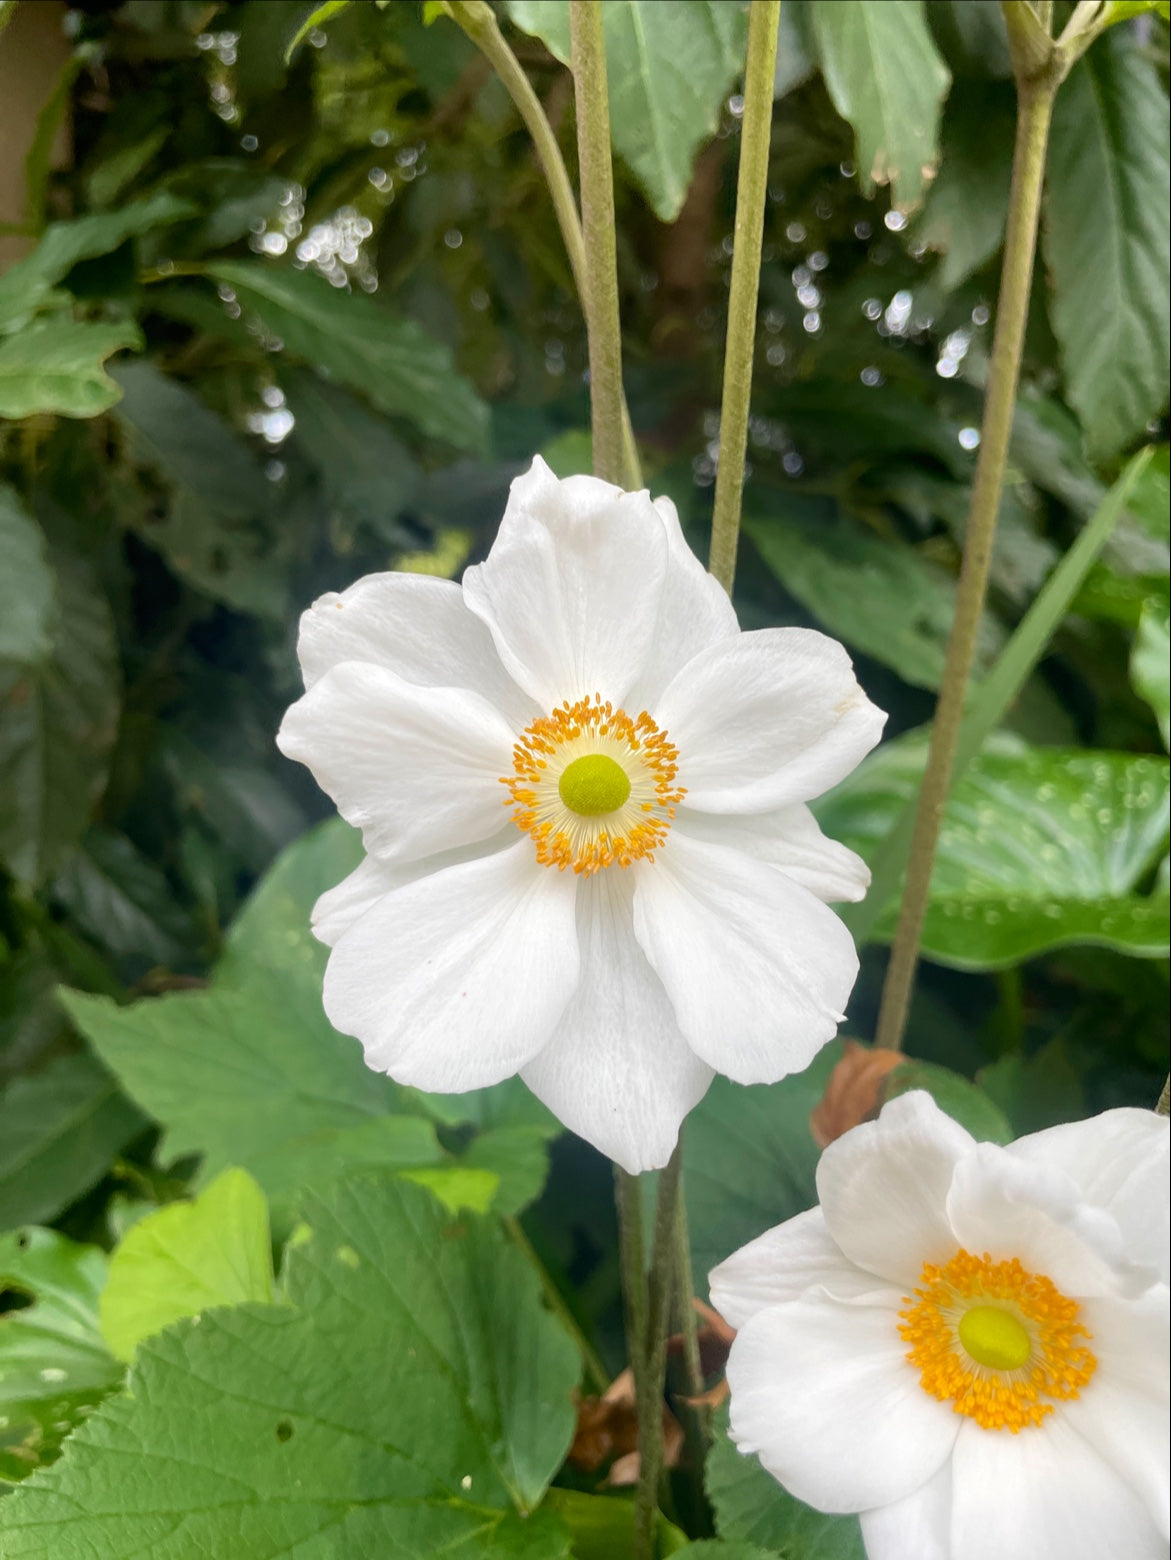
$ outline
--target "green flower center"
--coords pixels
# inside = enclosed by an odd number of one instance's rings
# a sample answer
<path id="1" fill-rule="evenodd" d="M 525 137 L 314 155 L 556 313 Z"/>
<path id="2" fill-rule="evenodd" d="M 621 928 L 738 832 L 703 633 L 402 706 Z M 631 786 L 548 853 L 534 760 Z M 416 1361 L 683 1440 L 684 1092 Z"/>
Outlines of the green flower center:
<path id="1" fill-rule="evenodd" d="M 594 754 L 577 758 L 567 765 L 558 782 L 558 794 L 566 808 L 580 816 L 594 817 L 615 812 L 625 804 L 631 792 L 631 781 L 618 761 L 603 754 Z"/>
<path id="2" fill-rule="evenodd" d="M 993 1306 L 975 1306 L 966 1311 L 958 1325 L 959 1339 L 966 1352 L 981 1365 L 997 1371 L 1009 1371 L 1021 1368 L 1029 1360 L 1032 1350 L 1032 1341 L 1026 1328 L 1014 1314 Z"/>

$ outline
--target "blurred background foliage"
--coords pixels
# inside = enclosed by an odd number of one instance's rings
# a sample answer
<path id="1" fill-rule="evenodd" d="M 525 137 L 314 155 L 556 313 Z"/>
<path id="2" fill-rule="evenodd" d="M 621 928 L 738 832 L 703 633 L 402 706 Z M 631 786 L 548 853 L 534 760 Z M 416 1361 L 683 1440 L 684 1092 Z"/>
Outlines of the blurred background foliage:
<path id="1" fill-rule="evenodd" d="M 89 0 L 0 9 L 0 55 L 49 54 L 57 76 L 1 155 L 25 162 L 24 208 L 8 213 L 0 304 L 0 1230 L 38 1222 L 85 1243 L 73 1293 L 98 1294 L 92 1265 L 139 1218 L 231 1165 L 252 1171 L 287 1234 L 298 1189 L 353 1165 L 405 1166 L 456 1207 L 495 1207 L 522 1232 L 608 1369 L 622 1362 L 608 1165 L 554 1125 L 518 1085 L 456 1101 L 427 1100 L 373 1076 L 325 1023 L 307 907 L 346 871 L 356 846 L 331 812 L 305 772 L 277 755 L 272 734 L 297 690 L 296 615 L 318 594 L 385 567 L 453 576 L 490 546 L 511 479 L 540 450 L 562 476 L 589 466 L 585 336 L 566 258 L 530 139 L 490 67 L 453 23 L 409 0 L 349 5 L 316 22 L 301 0 Z M 1166 21 L 1148 13 L 1110 30 L 1076 68 L 1058 100 L 1024 375 L 980 658 L 986 670 L 1133 450 L 1159 445 L 1130 505 L 1006 723 L 960 784 L 945 826 L 907 1052 L 990 1137 L 1156 1097 L 1167 1066 L 1168 178 Z M 871 855 L 915 785 L 950 622 L 990 343 L 1011 162 L 1014 94 L 998 7 L 975 0 L 884 3 L 864 60 L 835 0 L 786 0 L 783 12 L 737 609 L 745 627 L 807 623 L 845 640 L 893 740 L 820 807 L 825 827 Z M 675 59 L 675 75 L 643 67 L 621 33 L 630 8 L 608 6 L 627 393 L 651 491 L 670 494 L 701 556 L 712 496 L 735 182 L 744 16 L 736 4 L 644 5 L 651 65 Z M 698 1286 L 712 1260 L 813 1199 L 809 1118 L 833 1055 L 802 1080 L 748 1092 L 718 1081 L 688 1130 L 688 1189 Z M 120 1376 L 99 1337 L 70 1397 L 18 1384 L 0 1439 L 0 1478 L 22 1477 Z M 574 168 L 564 5 L 508 0 L 498 13 Z M 55 1360 L 49 1269 L 0 1246 L 0 1287 L 38 1298 L 44 1359 Z M 864 956 L 848 1030 L 870 1036 L 892 920 L 885 911 Z M 733 1516 L 726 1537 L 783 1537 Z"/>

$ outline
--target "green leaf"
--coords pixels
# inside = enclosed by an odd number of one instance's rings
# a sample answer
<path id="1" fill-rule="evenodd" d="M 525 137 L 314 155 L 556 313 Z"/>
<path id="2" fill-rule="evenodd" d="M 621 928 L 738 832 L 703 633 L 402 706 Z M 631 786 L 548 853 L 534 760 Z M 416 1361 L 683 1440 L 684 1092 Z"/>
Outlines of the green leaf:
<path id="1" fill-rule="evenodd" d="M 317 30 L 322 24 L 346 9 L 352 0 L 324 0 L 324 3 L 317 5 L 298 28 L 285 50 L 284 59 L 287 64 L 301 44 L 311 32 Z"/>
<path id="2" fill-rule="evenodd" d="M 1130 663 L 1131 681 L 1136 690 L 1155 712 L 1165 748 L 1171 746 L 1171 646 L 1168 641 L 1171 621 L 1166 600 L 1151 599 L 1144 604 Z"/>
<path id="3" fill-rule="evenodd" d="M 692 1262 L 697 1288 L 702 1292 L 709 1271 L 750 1239 L 817 1203 L 814 1175 L 820 1152 L 809 1130 L 809 1118 L 842 1051 L 837 1042 L 825 1047 L 806 1071 L 771 1085 L 746 1087 L 719 1076 L 689 1118 L 684 1139 L 684 1177 L 691 1238 Z"/>
<path id="4" fill-rule="evenodd" d="M 1043 240 L 1052 289 L 1050 318 L 1061 349 L 1067 398 L 1082 422 L 1091 448 L 1102 460 L 1113 456 L 1167 406 L 1170 307 L 1165 280 L 1171 258 L 1169 181 L 1171 177 L 1165 92 L 1155 67 L 1123 32 L 1103 38 L 1075 67 L 1057 97 L 1050 144 Z"/>
<path id="5" fill-rule="evenodd" d="M 1088 1113 L 1083 1082 L 1063 1037 L 1057 1036 L 1030 1057 L 1018 1051 L 1003 1057 L 982 1069 L 978 1075 L 979 1084 L 998 1105 L 1011 1123 L 1014 1136 L 1029 1134 L 1060 1123 L 1082 1119 Z"/>
<path id="6" fill-rule="evenodd" d="M 313 273 L 243 261 L 221 261 L 207 266 L 209 276 L 233 289 L 244 306 L 253 311 L 285 347 L 333 379 L 363 393 L 380 411 L 404 416 L 426 434 L 474 454 L 487 451 L 488 409 L 469 382 L 456 371 L 449 352 L 412 320 L 396 316 L 366 295 L 340 291 Z"/>
<path id="7" fill-rule="evenodd" d="M 193 1202 L 173 1203 L 145 1216 L 131 1228 L 111 1257 L 107 1282 L 100 1298 L 99 1315 L 102 1334 L 111 1353 L 120 1360 L 131 1361 L 141 1342 L 182 1318 L 196 1316 L 211 1307 L 273 1300 L 273 1279 L 267 1202 L 257 1183 L 242 1170 L 225 1170 Z"/>
<path id="8" fill-rule="evenodd" d="M 753 1544 L 716 1539 L 700 1541 L 686 1545 L 675 1552 L 675 1560 L 776 1560 L 776 1551 L 766 1551 Z"/>
<path id="9" fill-rule="evenodd" d="M 802 1560 L 866 1560 L 857 1517 L 820 1514 L 798 1501 L 764 1470 L 755 1456 L 741 1455 L 727 1434 L 728 1417 L 725 1409 L 717 1419 L 713 1444 L 707 1461 L 705 1484 L 715 1512 L 717 1529 L 724 1538 L 760 1545 L 770 1554 Z"/>
<path id="10" fill-rule="evenodd" d="M 70 221 L 53 223 L 46 228 L 34 250 L 0 276 L 0 326 L 14 329 L 50 300 L 50 291 L 77 263 L 117 250 L 127 239 L 174 223 L 195 213 L 189 202 L 161 192 L 109 213 L 89 215 Z"/>
<path id="11" fill-rule="evenodd" d="M 895 205 L 907 211 L 918 205 L 939 161 L 939 112 L 951 78 L 926 25 L 922 0 L 811 0 L 811 22 L 828 91 L 836 109 L 855 131 L 858 163 L 863 190 L 872 194 L 875 185 L 890 184 Z"/>
<path id="12" fill-rule="evenodd" d="M 93 418 L 117 402 L 122 392 L 101 366 L 111 354 L 124 349 L 140 349 L 142 336 L 134 323 L 76 323 L 60 316 L 34 323 L 0 341 L 0 416 L 17 419 L 47 411 L 75 418 Z"/>
<path id="13" fill-rule="evenodd" d="M 920 557 L 913 549 L 883 539 L 841 515 L 829 521 L 783 502 L 767 515 L 744 515 L 743 526 L 767 565 L 787 591 L 805 606 L 831 633 L 898 672 L 912 686 L 939 688 L 955 605 L 955 582 L 942 568 Z M 977 647 L 977 667 L 987 667 L 1006 638 L 997 622 L 986 614 Z"/>
<path id="14" fill-rule="evenodd" d="M 0 1229 L 52 1219 L 100 1180 L 116 1154 L 146 1127 L 143 1119 L 118 1088 L 110 1074 L 86 1053 L 57 1057 L 45 1070 L 16 1077 L 0 1097 Z"/>
<path id="15" fill-rule="evenodd" d="M 999 1105 L 979 1086 L 946 1067 L 915 1060 L 903 1062 L 888 1075 L 884 1085 L 884 1098 L 889 1100 L 909 1091 L 922 1090 L 929 1094 L 941 1110 L 968 1130 L 976 1140 L 1005 1144 L 1014 1138 L 1013 1128 Z"/>
<path id="16" fill-rule="evenodd" d="M 1108 27 L 1140 15 L 1154 13 L 1166 20 L 1171 18 L 1171 3 L 1167 0 L 1107 0 L 1104 15 L 1101 19 Z"/>
<path id="17" fill-rule="evenodd" d="M 634 1502 L 619 1496 L 601 1496 L 570 1489 L 553 1488 L 549 1492 L 542 1508 L 556 1514 L 571 1533 L 573 1560 L 612 1560 L 634 1553 Z M 657 1520 L 656 1533 L 656 1551 L 661 1560 L 692 1552 L 683 1533 L 659 1513 Z M 726 1556 L 722 1553 L 712 1560 L 739 1560 L 734 1554 Z M 746 1556 L 743 1560 L 755 1560 L 755 1556 Z"/>
<path id="18" fill-rule="evenodd" d="M 1011 180 L 1015 118 L 1015 90 L 1009 86 L 999 87 L 985 81 L 956 83 L 948 96 L 943 119 L 940 173 L 932 184 L 916 232 L 918 240 L 945 256 L 935 275 L 943 290 L 952 291 L 993 257 L 1003 241 Z"/>
<path id="19" fill-rule="evenodd" d="M 57 602 L 50 654 L 30 665 L 0 661 L 0 857 L 19 879 L 34 883 L 44 878 L 85 831 L 92 803 L 104 786 L 108 756 L 116 734 L 120 699 L 120 676 L 115 629 L 107 602 L 93 579 L 74 560 L 57 556 Z"/>
<path id="20" fill-rule="evenodd" d="M 196 933 L 192 923 L 175 898 L 163 872 L 122 834 L 97 827 L 90 829 L 80 846 L 67 856 L 51 887 L 54 899 L 66 908 L 78 928 L 93 942 L 110 953 L 138 979 L 154 965 L 171 965 L 189 960 Z"/>
<path id="21" fill-rule="evenodd" d="M 25 511 L 16 490 L 0 483 L 0 658 L 31 664 L 41 659 L 49 650 L 54 592 L 53 575 L 46 556 L 43 537 L 39 527 Z"/>
<path id="22" fill-rule="evenodd" d="M 542 1305 L 537 1278 L 493 1222 L 466 1217 L 453 1225 L 428 1193 L 385 1176 L 362 1176 L 308 1201 L 287 1257 L 287 1305 L 213 1309 L 142 1344 L 126 1393 L 105 1404 L 71 1440 L 66 1460 L 30 1481 L 0 1506 L 0 1547 L 8 1560 L 118 1560 L 147 1551 L 157 1560 L 203 1555 L 331 1560 L 339 1556 L 394 1556 L 396 1560 L 568 1560 L 568 1536 L 555 1515 L 534 1511 L 569 1447 L 575 1421 L 571 1395 L 578 1373 L 577 1349 Z"/>
<path id="23" fill-rule="evenodd" d="M 1001 969 L 1055 947 L 1083 943 L 1111 947 L 1135 956 L 1158 957 L 1168 949 L 1168 902 L 1166 896 L 1143 897 L 1139 889 L 1166 847 L 1169 763 L 1161 758 L 1106 752 L 1031 748 L 1004 738 L 969 764 L 945 810 L 923 939 L 924 954 L 938 962 L 965 969 Z M 869 857 L 885 837 L 920 777 L 926 749 L 922 734 L 916 733 L 886 744 L 815 808 L 826 832 Z M 893 898 L 878 920 L 877 936 L 890 938 L 897 904 Z"/>
<path id="24" fill-rule="evenodd" d="M 678 216 L 689 187 L 696 152 L 715 133 L 723 101 L 744 67 L 747 19 L 743 7 L 710 0 L 620 0 L 603 8 L 613 148 L 630 169 L 659 219 L 669 223 Z M 570 63 L 569 12 L 565 0 L 507 0 L 506 11 L 517 27 L 540 37 L 562 63 Z"/>
<path id="25" fill-rule="evenodd" d="M 32 1300 L 32 1306 L 0 1313 L 0 1481 L 18 1481 L 57 1456 L 62 1440 L 121 1379 L 122 1367 L 107 1352 L 97 1324 L 98 1297 L 106 1278 L 106 1256 L 99 1248 L 79 1245 L 51 1230 L 27 1228 L 0 1235 L 0 1291 L 11 1290 Z"/>

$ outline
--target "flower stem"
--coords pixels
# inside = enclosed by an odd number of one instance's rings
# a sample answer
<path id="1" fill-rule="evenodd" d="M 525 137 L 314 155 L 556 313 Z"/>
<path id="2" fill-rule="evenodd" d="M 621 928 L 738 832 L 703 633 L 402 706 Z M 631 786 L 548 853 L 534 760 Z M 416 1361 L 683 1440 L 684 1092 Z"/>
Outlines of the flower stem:
<path id="1" fill-rule="evenodd" d="M 1157 1113 L 1164 1116 L 1171 1114 L 1171 1076 L 1170 1074 L 1162 1089 L 1156 1108 Z"/>
<path id="2" fill-rule="evenodd" d="M 905 889 L 884 986 L 875 1040 L 878 1046 L 900 1051 L 906 1022 L 942 815 L 949 790 L 975 646 L 985 599 L 1019 377 L 1037 237 L 1048 135 L 1059 75 L 1035 61 L 1030 40 L 1029 58 L 1013 47 L 1014 66 L 1017 75 L 1018 117 L 1008 220 L 996 326 L 981 432 L 980 450 L 972 490 L 954 618 L 915 821 Z M 1011 41 L 1016 37 L 1017 8 L 1031 12 L 1026 0 L 1005 0 L 1004 8 Z"/>
<path id="3" fill-rule="evenodd" d="M 619 1246 L 625 1329 L 629 1362 L 635 1379 L 636 1404 L 640 1405 L 645 1369 L 647 1291 L 642 1222 L 642 1208 L 639 1178 L 615 1165 L 615 1194 L 619 1228 Z"/>
<path id="4" fill-rule="evenodd" d="M 589 352 L 591 417 L 594 474 L 629 489 L 638 486 L 639 479 L 625 425 L 623 392 L 615 220 L 606 65 L 601 0 L 570 0 L 570 18 L 580 174 L 580 188 L 585 257 L 585 284 L 583 293 Z"/>
<path id="5" fill-rule="evenodd" d="M 586 248 L 576 202 L 562 153 L 539 98 L 501 31 L 495 15 L 487 0 L 449 0 L 449 14 L 494 68 L 530 134 L 545 177 L 579 297 L 585 310 L 587 298 L 587 275 Z M 628 472 L 635 488 L 641 484 L 640 467 L 628 413 L 623 400 L 623 449 Z"/>
<path id="6" fill-rule="evenodd" d="M 709 569 L 731 595 L 738 544 L 753 363 L 772 116 L 780 0 L 753 0 L 749 15 L 748 47 L 722 397 L 719 448 L 709 561 Z"/>
<path id="7" fill-rule="evenodd" d="M 666 1167 L 660 1172 L 650 1273 L 648 1278 L 643 1390 L 639 1394 L 639 1475 L 636 1499 L 634 1560 L 653 1560 L 660 1480 L 663 1473 L 663 1391 L 670 1305 L 675 1269 L 675 1256 L 682 1163 L 682 1142 L 681 1135 Z"/>

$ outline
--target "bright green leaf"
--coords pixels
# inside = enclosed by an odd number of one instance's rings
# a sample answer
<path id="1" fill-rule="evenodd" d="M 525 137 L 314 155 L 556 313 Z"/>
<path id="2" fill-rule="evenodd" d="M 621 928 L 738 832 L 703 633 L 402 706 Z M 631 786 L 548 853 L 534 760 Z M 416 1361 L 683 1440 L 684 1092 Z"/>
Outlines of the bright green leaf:
<path id="1" fill-rule="evenodd" d="M 918 206 L 940 160 L 938 139 L 941 104 L 950 84 L 950 75 L 927 28 L 922 0 L 811 0 L 811 21 L 826 85 L 836 109 L 854 127 L 861 182 L 867 193 L 883 183 L 891 185 L 894 202 L 901 210 Z"/>
<path id="2" fill-rule="evenodd" d="M 463 450 L 483 454 L 487 445 L 488 409 L 469 382 L 456 371 L 447 348 L 435 341 L 415 321 L 396 316 L 368 296 L 339 290 L 314 273 L 244 261 L 220 261 L 208 266 L 208 275 L 232 288 L 245 308 L 253 311 L 286 348 L 335 380 L 357 390 L 383 412 L 405 417 L 423 432 Z"/>
<path id="3" fill-rule="evenodd" d="M 542 1508 L 556 1514 L 572 1534 L 572 1560 L 614 1560 L 633 1553 L 635 1508 L 633 1502 L 620 1496 L 593 1495 L 577 1490 L 556 1488 L 549 1491 Z M 655 1538 L 659 1560 L 693 1552 L 687 1545 L 686 1536 L 659 1513 Z M 732 1553 L 722 1560 L 756 1560 L 755 1556 L 738 1557 Z"/>
<path id="4" fill-rule="evenodd" d="M 406 1560 L 568 1560 L 568 1535 L 552 1513 L 534 1512 L 571 1442 L 579 1361 L 572 1341 L 544 1309 L 536 1276 L 494 1223 L 465 1215 L 454 1225 L 428 1193 L 386 1176 L 361 1176 L 308 1201 L 286 1258 L 288 1305 L 212 1309 L 141 1344 L 126 1393 L 109 1401 L 72 1437 L 67 1457 L 0 1504 L 0 1546 L 7 1560 L 119 1560 L 148 1550 L 155 1560 L 288 1554 L 311 1560 L 368 1555 Z"/>
<path id="5" fill-rule="evenodd" d="M 142 338 L 137 326 L 129 322 L 112 324 L 80 323 L 58 316 L 33 323 L 0 341 L 0 416 L 17 419 L 46 411 L 77 418 L 92 418 L 117 403 L 122 391 L 102 366 L 110 355 L 120 350 L 141 348 Z"/>
<path id="6" fill-rule="evenodd" d="M 287 64 L 310 33 L 318 29 L 322 24 L 346 9 L 352 0 L 324 0 L 324 3 L 317 5 L 298 28 L 292 39 L 286 48 L 284 57 Z"/>
<path id="7" fill-rule="evenodd" d="M 401 1178 L 427 1188 L 451 1214 L 466 1210 L 476 1213 L 486 1213 L 493 1205 L 499 1185 L 499 1177 L 489 1170 L 469 1169 L 457 1166 L 435 1166 L 404 1170 Z"/>
<path id="8" fill-rule="evenodd" d="M 1151 599 L 1144 604 L 1130 663 L 1131 680 L 1136 690 L 1155 711 L 1165 748 L 1171 746 L 1171 644 L 1169 640 L 1170 619 L 1166 600 Z"/>
<path id="9" fill-rule="evenodd" d="M 241 1169 L 224 1170 L 194 1201 L 170 1204 L 136 1222 L 111 1257 L 107 1282 L 100 1298 L 99 1315 L 102 1334 L 111 1353 L 123 1361 L 131 1360 L 141 1342 L 182 1318 L 195 1317 L 210 1307 L 272 1301 L 273 1279 L 267 1202 L 257 1183 Z"/>
<path id="10" fill-rule="evenodd" d="M 884 1099 L 892 1099 L 911 1090 L 923 1090 L 929 1094 L 941 1110 L 968 1130 L 976 1140 L 1005 1144 L 1015 1136 L 1011 1124 L 999 1106 L 981 1087 L 948 1068 L 915 1060 L 903 1062 L 889 1074 L 884 1085 Z"/>
<path id="11" fill-rule="evenodd" d="M 52 1219 L 101 1179 L 114 1158 L 147 1123 L 119 1090 L 111 1075 L 86 1053 L 57 1057 L 43 1071 L 17 1076 L 0 1096 L 0 1229 Z"/>
<path id="12" fill-rule="evenodd" d="M 615 151 L 629 167 L 660 220 L 670 222 L 678 216 L 691 181 L 692 168 L 698 148 L 714 135 L 723 101 L 744 67 L 747 18 L 743 6 L 708 0 L 612 0 L 603 9 L 612 136 Z M 563 64 L 571 60 L 567 0 L 507 0 L 506 11 L 517 26 L 540 37 Z"/>
<path id="13" fill-rule="evenodd" d="M 62 1440 L 121 1379 L 122 1367 L 106 1350 L 97 1324 L 98 1297 L 106 1277 L 106 1254 L 96 1247 L 79 1245 L 50 1229 L 25 1228 L 0 1235 L 0 1292 L 10 1290 L 33 1301 L 30 1306 L 0 1313 L 0 1483 L 22 1479 L 57 1456 Z"/>
<path id="14" fill-rule="evenodd" d="M 1102 39 L 1075 67 L 1057 97 L 1050 146 L 1044 214 L 1044 251 L 1052 288 L 1050 318 L 1061 349 L 1068 401 L 1078 414 L 1092 450 L 1103 460 L 1116 454 L 1167 406 L 1170 307 L 1165 277 L 1171 260 L 1171 174 L 1166 97 L 1155 67 L 1123 31 Z"/>
<path id="15" fill-rule="evenodd" d="M 726 1410 L 717 1419 L 713 1443 L 707 1462 L 705 1484 L 715 1512 L 717 1529 L 723 1538 L 759 1545 L 768 1553 L 803 1560 L 866 1560 L 857 1517 L 826 1515 L 815 1511 L 795 1499 L 762 1467 L 756 1457 L 742 1455 L 728 1438 Z"/>
<path id="16" fill-rule="evenodd" d="M 48 651 L 51 641 L 51 621 L 55 595 L 53 575 L 46 556 L 43 537 L 39 527 L 25 511 L 18 494 L 10 487 L 0 484 L 0 660 L 12 660 L 27 665 L 39 661 Z"/>
<path id="17" fill-rule="evenodd" d="M 970 763 L 946 807 L 923 937 L 924 954 L 938 962 L 965 969 L 1002 968 L 1055 947 L 1088 942 L 1146 958 L 1167 954 L 1169 904 L 1165 895 L 1144 898 L 1139 889 L 1167 846 L 1168 762 L 1143 755 L 1032 748 L 1005 739 Z M 921 773 L 926 747 L 919 733 L 886 744 L 815 808 L 825 831 L 868 857 L 889 831 Z M 892 900 L 879 921 L 878 936 L 891 936 L 896 906 Z"/>

